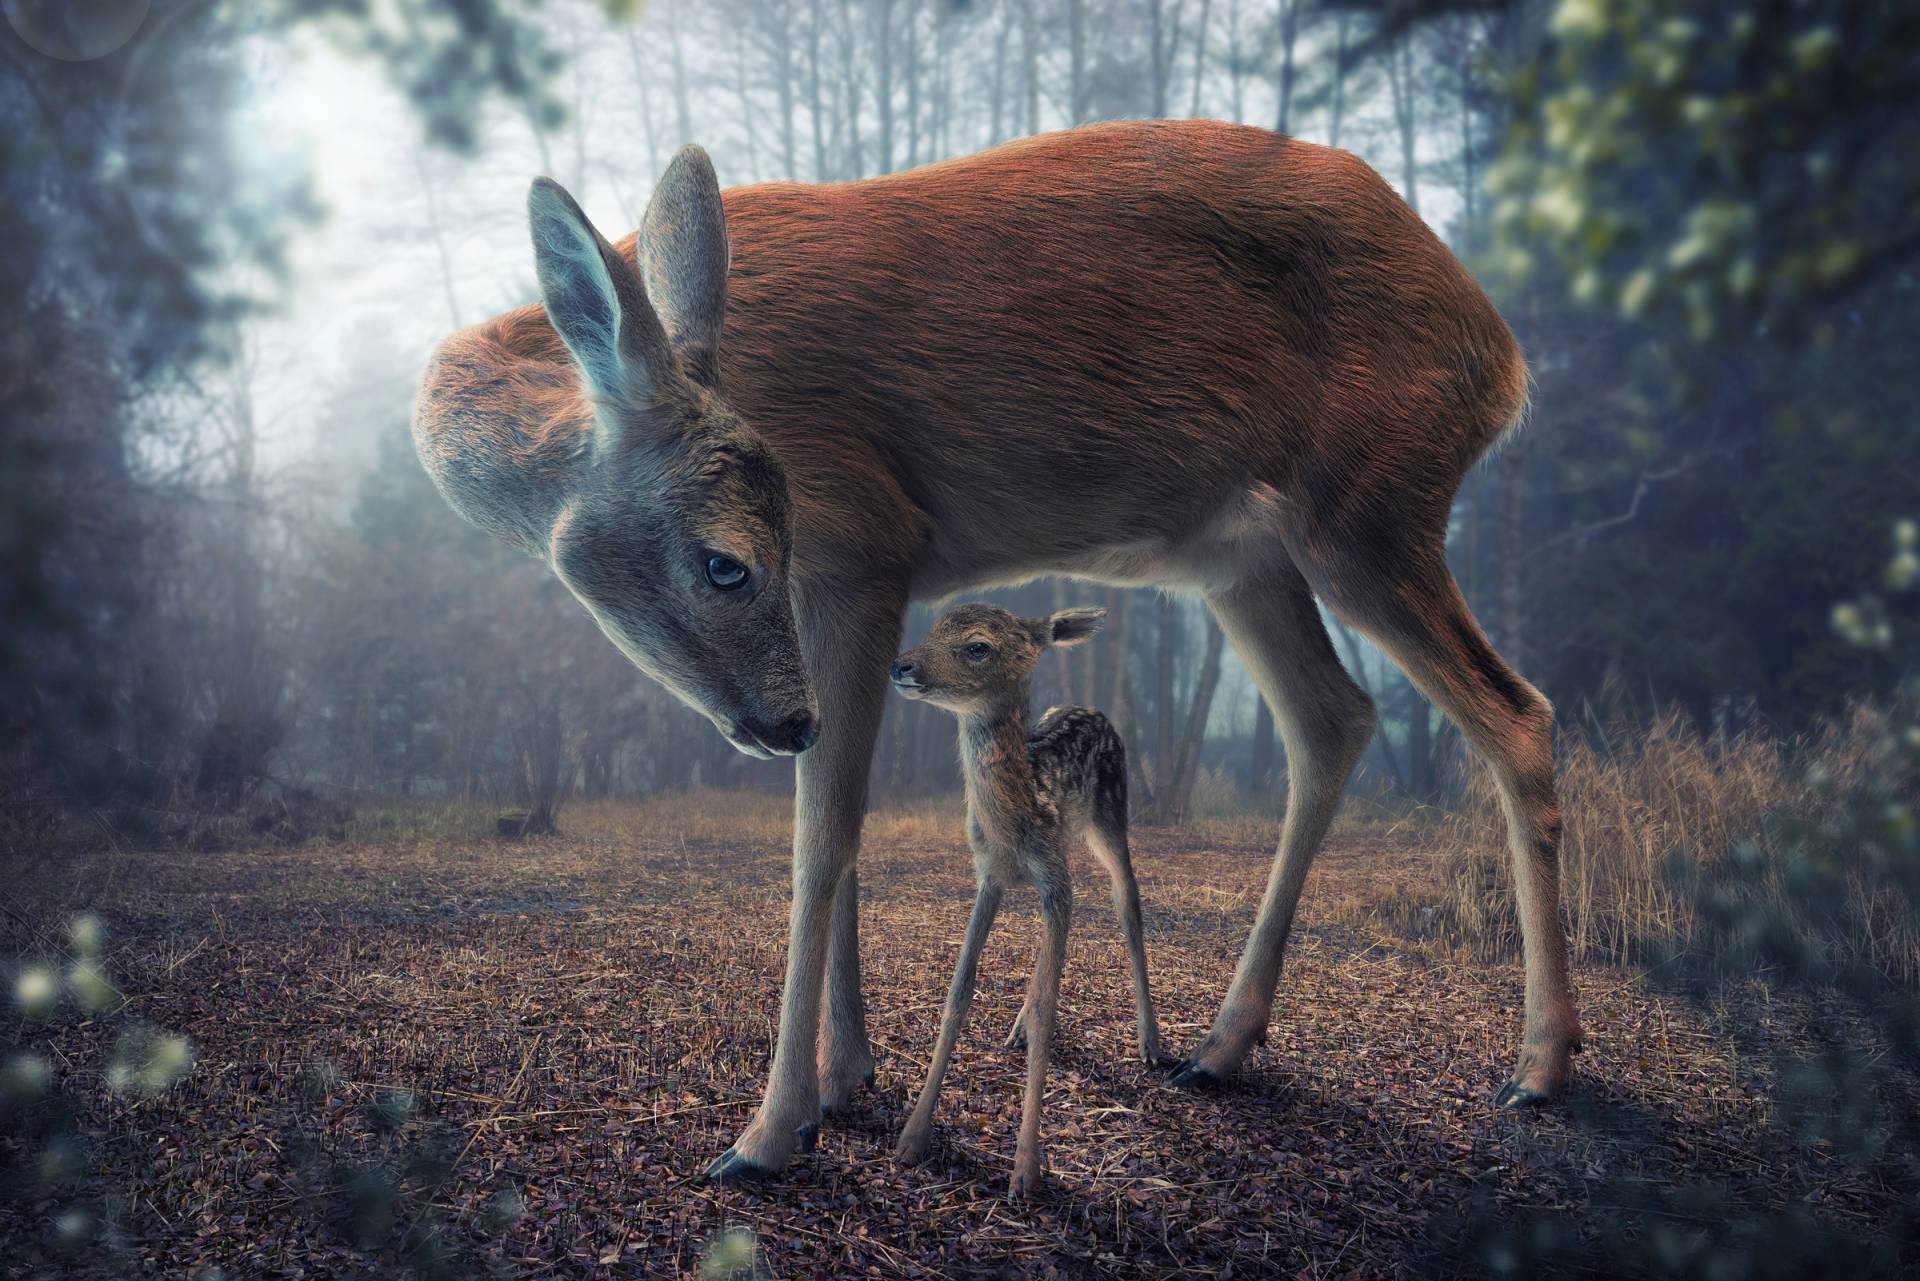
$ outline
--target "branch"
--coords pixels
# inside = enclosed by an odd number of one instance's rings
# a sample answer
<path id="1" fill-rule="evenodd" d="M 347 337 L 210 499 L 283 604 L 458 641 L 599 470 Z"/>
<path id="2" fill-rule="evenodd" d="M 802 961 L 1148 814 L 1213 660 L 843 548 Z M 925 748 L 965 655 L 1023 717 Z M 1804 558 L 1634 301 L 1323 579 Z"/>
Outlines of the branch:
<path id="1" fill-rule="evenodd" d="M 1526 554 L 1527 560 L 1540 555 L 1559 545 L 1570 541 L 1583 543 L 1609 529 L 1629 523 L 1636 519 L 1643 501 L 1653 485 L 1676 478 L 1689 472 L 1712 455 L 1705 453 L 1688 454 L 1670 467 L 1656 471 L 1643 471 L 1638 479 L 1628 504 L 1624 510 L 1614 515 L 1564 531 L 1542 542 Z"/>

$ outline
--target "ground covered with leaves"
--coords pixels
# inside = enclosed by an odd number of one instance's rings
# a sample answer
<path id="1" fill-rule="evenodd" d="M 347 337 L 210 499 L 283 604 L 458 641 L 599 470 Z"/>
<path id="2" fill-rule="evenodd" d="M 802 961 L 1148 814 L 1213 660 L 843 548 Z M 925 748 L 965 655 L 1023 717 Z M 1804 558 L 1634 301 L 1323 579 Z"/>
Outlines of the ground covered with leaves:
<path id="1" fill-rule="evenodd" d="M 1084 864 L 1044 1123 L 1053 1182 L 1038 1201 L 1005 1200 L 1025 1058 L 1003 1048 L 1039 932 L 1032 902 L 1014 896 L 990 945 L 925 1165 L 903 1170 L 888 1155 L 922 1078 L 973 887 L 957 822 L 875 821 L 861 864 L 863 963 L 879 1081 L 776 1181 L 746 1189 L 709 1186 L 700 1172 L 751 1117 L 771 1054 L 784 955 L 788 853 L 777 824 L 662 817 L 582 824 L 572 834 L 523 843 L 407 834 L 282 850 L 163 854 L 109 849 L 23 871 L 6 890 L 4 955 L 71 967 L 73 913 L 96 914 L 114 999 L 7 1018 L 13 1085 L 25 1053 L 44 1063 L 65 1130 L 12 1124 L 4 1140 L 13 1182 L 0 1206 L 0 1270 L 8 1275 L 455 1276 L 1368 1276 L 1483 1272 L 1499 1263 L 1499 1226 L 1555 1209 L 1573 1229 L 1616 1230 L 1621 1187 L 1695 1181 L 1747 1206 L 1808 1209 L 1830 1223 L 1872 1225 L 1906 1189 L 1884 1186 L 1769 1125 L 1776 1059 L 1808 1050 L 1805 1015 L 1757 988 L 1705 1001 L 1664 992 L 1617 968 L 1576 972 L 1586 1040 L 1576 1097 L 1561 1110 L 1502 1115 L 1489 1104 L 1514 1055 L 1523 985 L 1518 965 L 1465 962 L 1418 938 L 1424 898 L 1439 900 L 1438 870 L 1415 832 L 1346 827 L 1316 866 L 1289 954 L 1270 1039 L 1227 1091 L 1187 1094 L 1135 1059 L 1126 963 L 1101 877 Z M 1263 885 L 1272 834 L 1249 828 L 1135 833 L 1156 1001 L 1171 1050 L 1198 1039 L 1221 996 Z M 124 1059 L 159 1033 L 186 1037 L 192 1066 L 164 1089 L 130 1089 Z"/>

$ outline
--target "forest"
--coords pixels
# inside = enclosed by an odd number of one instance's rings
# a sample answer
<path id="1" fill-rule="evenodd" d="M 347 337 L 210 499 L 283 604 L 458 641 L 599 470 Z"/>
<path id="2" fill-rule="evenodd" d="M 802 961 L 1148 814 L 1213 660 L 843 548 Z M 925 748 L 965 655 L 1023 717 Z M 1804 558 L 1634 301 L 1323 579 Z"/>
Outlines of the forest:
<path id="1" fill-rule="evenodd" d="M 1899 1272 L 1920 1257 L 1915 1065 L 1920 1062 L 1920 730 L 1912 681 L 1920 651 L 1920 8 L 1890 0 L 650 0 L 7 0 L 0 44 L 0 843 L 12 988 L 0 1106 L 0 1240 L 41 1275 L 364 1275 L 826 1275 L 1196 1275 L 1609 1272 L 1681 1276 Z M 548 569 L 459 519 L 418 462 L 408 424 L 422 367 L 441 337 L 537 297 L 525 216 L 528 179 L 556 178 L 611 237 L 631 230 L 678 147 L 704 146 L 724 185 L 851 182 L 1094 121 L 1157 117 L 1232 120 L 1358 154 L 1443 238 L 1507 318 L 1534 378 L 1527 422 L 1469 474 L 1452 512 L 1447 560 L 1493 644 L 1558 710 L 1565 912 L 1603 1091 L 1536 1133 L 1455 1109 L 1429 1133 L 1337 1110 L 1340 1073 L 1392 1072 L 1382 1096 L 1506 1058 L 1519 940 L 1494 792 L 1454 728 L 1369 641 L 1327 613 L 1335 648 L 1380 715 L 1309 893 L 1259 1087 L 1157 1138 L 1113 1125 L 1174 1124 L 1167 1103 L 1089 1048 L 1054 1159 L 1081 1181 L 1072 1198 L 1008 1226 L 989 1205 L 997 1142 L 982 1140 L 937 1184 L 879 1172 L 924 1024 L 875 999 L 884 1100 L 809 1161 L 861 1160 L 756 1194 L 675 1192 L 751 1110 L 777 1013 L 793 762 L 750 760 L 620 654 Z M 1035 702 L 1104 708 L 1126 739 L 1148 921 L 1164 935 L 1169 1028 L 1205 1028 L 1254 909 L 1287 791 L 1275 720 L 1200 598 L 1053 578 L 977 594 L 1026 616 L 1097 604 L 1105 632 L 1040 666 Z M 966 869 L 952 718 L 891 698 L 875 765 L 863 886 L 877 992 L 937 1002 Z M 575 1155 L 550 1114 L 642 1104 Z M 1274 1151 L 1268 1132 L 1304 1106 L 1344 1148 Z M 1011 1098 L 1008 1073 L 964 1083 L 983 1134 Z M 657 1035 L 639 1050 L 588 1031 L 603 1004 Z M 609 998 L 563 993 L 567 971 L 644 974 Z M 301 993 L 275 1037 L 251 987 L 277 982 Z M 1096 1041 L 1127 1039 L 1103 958 Z M 1493 984 L 1454 1009 L 1435 966 Z M 493 1002 L 515 1008 L 515 1035 L 475 1030 Z M 904 645 L 953 602 L 914 604 Z M 1429 1062 L 1451 1011 L 1462 1040 Z"/>

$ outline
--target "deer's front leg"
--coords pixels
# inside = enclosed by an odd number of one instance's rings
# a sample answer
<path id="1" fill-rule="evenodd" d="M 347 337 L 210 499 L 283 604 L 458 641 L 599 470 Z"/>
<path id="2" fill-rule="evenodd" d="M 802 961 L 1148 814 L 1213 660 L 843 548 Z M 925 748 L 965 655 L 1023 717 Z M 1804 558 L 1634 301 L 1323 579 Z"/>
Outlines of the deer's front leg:
<path id="1" fill-rule="evenodd" d="M 980 881 L 960 957 L 951 982 L 942 1022 L 926 1082 L 895 1149 L 895 1158 L 905 1164 L 916 1163 L 925 1156 L 934 1109 L 957 1038 L 966 1018 L 974 991 L 978 961 L 1002 899 L 1002 885 L 989 877 Z"/>
<path id="2" fill-rule="evenodd" d="M 858 927 L 858 870 L 856 865 L 845 872 L 835 897 L 830 929 L 829 950 L 818 1043 L 817 1068 L 819 1096 L 823 1113 L 829 1115 L 846 1107 L 857 1089 L 874 1083 L 874 1062 L 866 1031 L 860 971 Z"/>
<path id="3" fill-rule="evenodd" d="M 794 853 L 788 960 L 780 1023 L 768 1088 L 756 1118 L 728 1151 L 709 1164 L 707 1176 L 720 1181 L 762 1176 L 782 1169 L 795 1150 L 812 1144 L 820 1120 L 820 1015 L 836 907 L 845 894 L 848 948 L 858 947 L 850 918 L 856 909 L 857 884 L 853 878 L 871 757 L 880 720 L 887 668 L 897 648 L 904 592 L 888 592 L 849 597 L 816 590 L 796 602 L 796 612 L 820 710 L 821 738 L 797 762 Z M 863 1026 L 856 1031 L 843 1025 L 828 1034 L 828 1055 L 849 1055 L 870 1067 Z M 835 969 L 854 990 L 835 994 L 829 1020 L 859 1003 L 857 962 L 850 966 L 843 960 Z"/>
<path id="4" fill-rule="evenodd" d="M 1039 1137 L 1040 1113 L 1055 1026 L 1060 983 L 1071 916 L 1071 888 L 1064 871 L 1056 884 L 1041 887 L 1045 932 L 1036 963 L 1032 987 L 1033 1002 L 1028 1025 L 1028 1072 L 1018 1141 L 1009 1190 L 1011 1197 L 1020 1198 L 1037 1192 L 1044 1180 L 1046 1163 Z"/>

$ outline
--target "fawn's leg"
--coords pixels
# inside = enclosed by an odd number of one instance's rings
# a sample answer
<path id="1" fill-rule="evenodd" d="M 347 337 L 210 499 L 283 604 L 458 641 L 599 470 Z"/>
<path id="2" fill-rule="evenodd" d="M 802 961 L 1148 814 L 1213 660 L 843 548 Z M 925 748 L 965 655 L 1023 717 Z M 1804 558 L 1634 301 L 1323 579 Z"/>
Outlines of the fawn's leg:
<path id="1" fill-rule="evenodd" d="M 1038 1134 L 1043 1093 L 1055 1026 L 1060 982 L 1070 924 L 1072 895 L 1066 869 L 1062 867 L 1056 884 L 1041 887 L 1045 934 L 1039 950 L 1032 987 L 1033 1004 L 1029 1019 L 1028 1068 L 1020 1128 L 1009 1192 L 1016 1199 L 1037 1192 L 1044 1178 L 1045 1160 Z"/>
<path id="2" fill-rule="evenodd" d="M 1120 920 L 1130 961 L 1137 1016 L 1137 1044 L 1143 1061 L 1150 1066 L 1157 1066 L 1161 1060 L 1158 1028 L 1150 991 L 1143 937 L 1142 919 L 1137 881 L 1131 863 L 1123 810 L 1116 825 L 1110 817 L 1098 816 L 1089 828 L 1087 842 L 1096 858 L 1105 868 L 1110 876 L 1114 909 Z"/>
<path id="3" fill-rule="evenodd" d="M 973 996 L 978 960 L 1000 905 L 1003 889 L 1000 882 L 988 877 L 980 881 L 961 952 L 952 980 L 928 1075 L 916 1105 L 902 1131 L 895 1150 L 895 1158 L 905 1164 L 915 1163 L 924 1157 L 930 1133 L 932 1117 L 948 1064 Z"/>
<path id="4" fill-rule="evenodd" d="M 820 1020 L 833 914 L 856 859 L 871 757 L 882 711 L 887 668 L 896 650 L 905 592 L 872 588 L 857 596 L 817 590 L 795 600 L 802 640 L 822 715 L 819 742 L 797 759 L 793 877 L 787 965 L 778 1036 L 766 1095 L 754 1120 L 730 1148 L 708 1166 L 707 1177 L 721 1181 L 765 1175 L 783 1168 L 794 1151 L 812 1142 L 820 1120 Z M 855 1048 L 851 1032 L 844 1028 L 825 1039 L 834 1052 L 850 1055 Z M 830 1019 L 859 1004 L 858 992 L 838 995 L 826 1005 Z M 837 967 L 842 981 L 858 978 L 844 967 Z"/>

